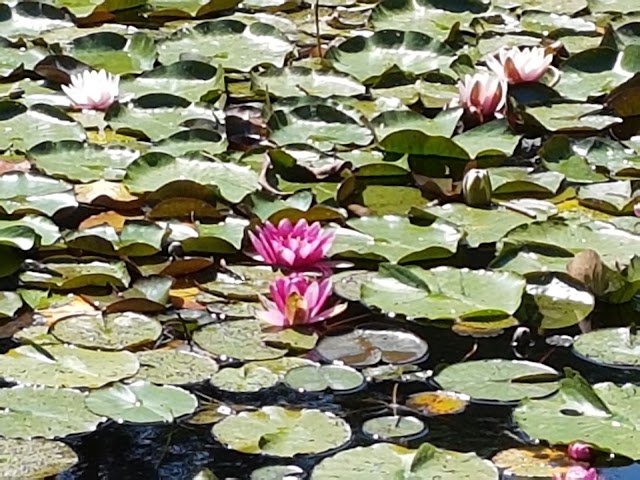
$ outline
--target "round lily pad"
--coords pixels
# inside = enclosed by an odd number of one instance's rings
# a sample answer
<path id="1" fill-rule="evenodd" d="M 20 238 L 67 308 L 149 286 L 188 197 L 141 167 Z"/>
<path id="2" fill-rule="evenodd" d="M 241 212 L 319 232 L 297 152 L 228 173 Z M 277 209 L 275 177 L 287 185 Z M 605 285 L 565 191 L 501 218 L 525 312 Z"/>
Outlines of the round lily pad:
<path id="1" fill-rule="evenodd" d="M 558 372 L 552 368 L 542 364 L 533 362 L 497 359 L 471 361 L 450 365 L 437 374 L 433 379 L 444 389 L 469 395 L 475 402 L 516 402 L 525 398 L 537 398 L 546 396 L 558 390 Z"/>
<path id="2" fill-rule="evenodd" d="M 169 349 L 160 349 L 135 353 L 140 363 L 140 369 L 134 378 L 148 381 L 152 383 L 162 385 L 166 384 L 179 385 L 193 384 L 207 380 L 218 371 L 218 365 L 213 359 L 192 352 Z"/>
<path id="3" fill-rule="evenodd" d="M 636 369 L 640 368 L 640 337 L 628 327 L 621 327 L 596 330 L 579 335 L 573 344 L 573 350 L 576 354 L 585 359 L 592 362 L 610 367 L 615 367 L 629 369 Z"/>
<path id="4" fill-rule="evenodd" d="M 423 421 L 413 416 L 385 416 L 370 419 L 364 422 L 362 426 L 363 432 L 375 440 L 391 440 L 412 437 L 426 433 L 426 427 Z"/>
<path id="5" fill-rule="evenodd" d="M 56 388 L 46 388 L 20 386 L 16 387 L 0 389 L 0 434 L 5 438 L 30 438 L 37 437 L 52 438 L 93 431 L 105 419 L 89 411 L 84 404 L 85 394 L 76 390 Z"/>
<path id="6" fill-rule="evenodd" d="M 201 289 L 214 294 L 231 299 L 257 301 L 259 295 L 267 295 L 269 292 L 269 286 L 272 281 L 281 276 L 280 272 L 275 272 L 271 267 L 261 266 L 233 266 L 224 271 L 218 273 L 215 280 L 205 283 L 200 284 Z"/>
<path id="7" fill-rule="evenodd" d="M 337 273 L 332 276 L 332 283 L 335 294 L 349 301 L 359 301 L 361 285 L 366 282 L 372 276 L 376 273 L 364 270 L 350 270 L 343 272 Z"/>
<path id="8" fill-rule="evenodd" d="M 493 463 L 503 471 L 503 475 L 508 478 L 516 478 L 524 480 L 530 479 L 535 480 L 539 478 L 549 478 L 557 474 L 564 474 L 575 463 L 567 455 L 566 450 L 543 447 L 526 447 L 508 449 L 497 453 L 492 459 Z"/>
<path id="9" fill-rule="evenodd" d="M 0 376 L 6 380 L 27 384 L 42 385 L 56 387 L 78 387 L 97 388 L 109 383 L 133 376 L 139 370 L 139 362 L 134 354 L 126 351 L 116 352 L 104 352 L 91 350 L 65 345 L 48 345 L 37 349 L 32 346 L 27 345 L 15 348 L 0 356 Z"/>
<path id="10" fill-rule="evenodd" d="M 364 385 L 365 380 L 361 373 L 354 369 L 346 366 L 334 365 L 322 365 L 320 366 L 304 366 L 292 369 L 285 376 L 284 381 L 287 386 L 300 391 L 313 392 L 320 392 L 328 389 L 335 392 L 344 392 L 356 390 Z"/>
<path id="11" fill-rule="evenodd" d="M 254 470 L 251 475 L 250 480 L 295 480 L 304 478 L 305 473 L 303 469 L 294 465 L 271 465 Z"/>
<path id="12" fill-rule="evenodd" d="M 426 415 L 443 415 L 460 413 L 465 410 L 470 401 L 470 397 L 468 395 L 445 391 L 433 391 L 429 392 L 421 392 L 410 395 L 406 402 L 407 407 L 417 410 Z"/>
<path id="13" fill-rule="evenodd" d="M 54 476 L 68 469 L 78 462 L 78 458 L 75 452 L 68 446 L 62 442 L 42 439 L 31 439 L 27 440 L 3 438 L 0 442 L 0 478 L 42 478 Z"/>
<path id="14" fill-rule="evenodd" d="M 229 448 L 243 453 L 264 454 L 282 457 L 290 457 L 301 454 L 317 454 L 340 447 L 351 439 L 351 429 L 348 423 L 332 414 L 313 409 L 293 410 L 275 406 L 266 406 L 257 411 L 245 412 L 224 419 L 215 425 L 212 430 L 216 439 Z"/>
<path id="15" fill-rule="evenodd" d="M 492 463 L 482 459 L 473 453 L 461 453 L 437 448 L 428 443 L 423 443 L 417 451 L 388 443 L 379 443 L 364 447 L 358 447 L 346 450 L 324 459 L 314 468 L 310 480 L 369 480 L 373 478 L 388 479 L 398 478 L 417 479 L 460 480 L 498 480 L 499 476 L 498 471 Z"/>
<path id="16" fill-rule="evenodd" d="M 222 369 L 211 378 L 211 384 L 216 387 L 222 390 L 234 392 L 255 392 L 275 385 L 291 370 L 316 365 L 313 361 L 295 357 L 283 357 L 278 359 L 261 361 L 250 362 L 240 367 L 234 368 L 230 367 Z"/>
<path id="17" fill-rule="evenodd" d="M 410 332 L 402 330 L 379 330 L 360 328 L 344 335 L 326 336 L 320 341 L 315 350 L 328 361 L 339 361 L 351 366 L 369 366 L 381 362 L 397 364 L 412 363 L 424 359 L 428 351 L 427 342 Z"/>
<path id="18" fill-rule="evenodd" d="M 162 332 L 162 326 L 158 321 L 141 314 L 130 312 L 103 315 L 91 315 L 87 314 L 72 316 L 62 319 L 53 326 L 52 332 L 55 337 L 62 341 L 85 347 L 112 350 L 120 350 L 142 344 L 153 342 L 158 339 Z"/>
<path id="19" fill-rule="evenodd" d="M 144 423 L 165 422 L 171 422 L 181 416 L 193 413 L 198 405 L 196 397 L 183 389 L 173 386 L 157 386 L 145 381 L 139 381 L 129 384 L 116 383 L 109 387 L 90 392 L 85 401 L 86 407 L 97 414 L 106 416 L 120 422 Z"/>

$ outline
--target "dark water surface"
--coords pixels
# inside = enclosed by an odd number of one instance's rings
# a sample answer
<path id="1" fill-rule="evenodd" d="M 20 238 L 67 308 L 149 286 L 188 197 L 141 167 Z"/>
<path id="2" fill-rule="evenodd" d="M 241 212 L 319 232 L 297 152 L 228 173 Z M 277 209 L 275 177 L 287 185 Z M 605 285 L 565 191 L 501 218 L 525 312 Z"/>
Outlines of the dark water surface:
<path id="1" fill-rule="evenodd" d="M 276 464 L 296 464 L 308 472 L 325 456 L 310 456 L 287 460 L 243 454 L 225 449 L 212 438 L 210 425 L 196 426 L 183 423 L 165 426 L 141 426 L 123 425 L 112 422 L 91 434 L 65 440 L 80 456 L 79 464 L 56 478 L 62 480 L 85 479 L 108 479 L 119 480 L 190 479 L 203 468 L 209 468 L 221 479 L 249 479 L 252 471 L 261 466 Z M 487 458 L 503 449 L 521 446 L 523 437 L 511 420 L 511 407 L 488 405 L 470 405 L 463 414 L 424 418 L 429 430 L 426 436 L 407 444 L 412 447 L 426 440 L 440 447 L 461 451 L 474 451 Z M 255 406 L 275 404 L 320 408 L 325 411 L 331 411 L 346 418 L 352 426 L 354 436 L 349 446 L 366 445 L 374 442 L 359 431 L 362 421 L 373 416 L 391 414 L 391 408 L 384 406 L 392 401 L 393 382 L 369 385 L 366 390 L 350 395 L 302 395 L 280 386 L 263 393 L 242 395 L 221 393 L 208 386 L 193 388 L 194 392 L 228 402 Z M 538 361 L 544 358 L 546 363 L 560 370 L 567 366 L 577 369 L 591 384 L 603 381 L 640 383 L 640 373 L 598 367 L 573 356 L 568 348 L 551 348 L 539 339 L 527 359 Z M 409 326 L 430 343 L 430 355 L 422 367 L 433 370 L 444 363 L 460 362 L 473 348 L 475 342 L 473 338 L 457 336 L 449 330 Z M 506 333 L 498 337 L 479 340 L 477 349 L 471 358 L 515 358 L 510 344 L 511 335 Z M 640 480 L 640 464 L 633 464 L 617 458 L 609 461 L 610 468 L 600 469 L 603 480 Z M 403 404 L 407 394 L 435 389 L 426 383 L 399 384 L 398 403 Z"/>

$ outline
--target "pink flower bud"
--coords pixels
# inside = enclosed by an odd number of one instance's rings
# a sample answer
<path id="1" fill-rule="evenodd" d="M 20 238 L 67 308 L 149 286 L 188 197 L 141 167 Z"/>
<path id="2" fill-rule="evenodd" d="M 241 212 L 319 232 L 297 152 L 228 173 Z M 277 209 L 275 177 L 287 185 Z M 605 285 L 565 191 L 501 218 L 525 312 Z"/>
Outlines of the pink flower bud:
<path id="1" fill-rule="evenodd" d="M 570 444 L 567 450 L 568 456 L 573 460 L 581 462 L 591 462 L 592 454 L 590 446 L 584 443 L 578 442 Z"/>

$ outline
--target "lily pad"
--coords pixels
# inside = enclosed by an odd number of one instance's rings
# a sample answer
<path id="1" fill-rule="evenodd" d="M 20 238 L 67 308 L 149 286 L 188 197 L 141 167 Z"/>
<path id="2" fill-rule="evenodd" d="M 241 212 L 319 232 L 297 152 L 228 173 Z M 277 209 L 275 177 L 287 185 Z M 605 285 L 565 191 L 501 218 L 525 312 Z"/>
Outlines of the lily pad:
<path id="1" fill-rule="evenodd" d="M 120 350 L 147 343 L 153 342 L 158 339 L 162 332 L 162 326 L 158 321 L 140 314 L 129 312 L 104 315 L 80 315 L 67 317 L 55 323 L 52 329 L 53 335 L 61 341 L 84 347 L 111 350 Z"/>
<path id="2" fill-rule="evenodd" d="M 368 329 L 359 327 L 352 332 L 346 334 L 323 337 L 316 348 L 317 353 L 327 361 L 343 363 L 347 365 L 360 367 L 374 365 L 380 362 L 395 364 L 404 364 L 417 362 L 424 359 L 428 352 L 428 345 L 424 340 L 409 331 L 399 330 L 386 330 Z"/>
<path id="3" fill-rule="evenodd" d="M 39 349 L 28 345 L 15 348 L 0 356 L 0 374 L 5 380 L 28 384 L 58 387 L 78 387 L 97 388 L 109 383 L 133 376 L 139 370 L 139 363 L 134 354 L 125 351 L 117 352 L 103 352 L 62 345 L 48 345 Z"/>
<path id="4" fill-rule="evenodd" d="M 547 130 L 552 132 L 571 131 L 596 131 L 601 130 L 621 122 L 623 120 L 616 116 L 601 113 L 601 105 L 597 104 L 565 104 L 560 103 L 550 106 L 544 106 L 528 108 L 525 113 L 541 126 Z"/>
<path id="5" fill-rule="evenodd" d="M 535 446 L 536 447 L 513 448 L 499 452 L 492 458 L 493 463 L 500 468 L 504 470 L 504 475 L 511 477 L 516 477 L 526 479 L 530 479 L 542 477 L 549 477 L 555 474 L 565 474 L 575 462 L 569 457 L 564 449 Z"/>
<path id="6" fill-rule="evenodd" d="M 482 459 L 473 453 L 460 453 L 448 450 L 440 449 L 428 443 L 423 443 L 417 451 L 387 443 L 378 443 L 365 447 L 357 447 L 340 452 L 321 461 L 313 470 L 310 480 L 367 480 L 371 478 L 380 478 L 414 480 L 433 478 L 441 480 L 497 480 L 499 476 L 498 471 L 493 464 Z"/>
<path id="7" fill-rule="evenodd" d="M 18 386 L 18 387 L 0 389 L 0 434 L 6 438 L 29 439 L 35 437 L 53 438 L 94 431 L 106 419 L 89 411 L 84 405 L 86 394 L 76 390 L 68 389 Z"/>
<path id="8" fill-rule="evenodd" d="M 219 296 L 235 300 L 255 301 L 259 301 L 259 295 L 267 295 L 269 292 L 269 284 L 282 275 L 274 271 L 271 267 L 265 266 L 243 266 L 239 265 L 230 267 L 225 271 L 218 272 L 214 281 L 200 284 L 201 289 Z"/>
<path id="9" fill-rule="evenodd" d="M 621 327 L 619 328 L 607 328 L 593 331 L 579 335 L 573 343 L 574 352 L 581 357 L 587 360 L 598 364 L 616 368 L 640 368 L 640 341 L 630 327 Z"/>
<path id="10" fill-rule="evenodd" d="M 471 399 L 468 395 L 453 392 L 443 391 L 431 391 L 427 392 L 416 393 L 409 396 L 406 402 L 406 406 L 428 416 L 447 415 L 460 413 L 465 410 Z"/>
<path id="11" fill-rule="evenodd" d="M 438 267 L 428 270 L 415 267 L 394 267 L 381 271 L 362 286 L 361 301 L 367 305 L 378 308 L 385 312 L 404 315 L 409 317 L 433 320 L 444 319 L 464 319 L 493 317 L 513 314 L 520 305 L 525 283 L 523 278 L 511 273 L 480 270 L 458 269 L 450 267 Z"/>
<path id="12" fill-rule="evenodd" d="M 78 455 L 68 446 L 61 442 L 42 439 L 34 439 L 26 440 L 5 438 L 0 440 L 0 477 L 9 478 L 42 478 L 56 475 L 70 468 L 78 462 Z"/>
<path id="13" fill-rule="evenodd" d="M 140 369 L 134 378 L 144 380 L 160 385 L 184 385 L 198 383 L 207 380 L 219 370 L 216 362 L 208 357 L 191 352 L 171 349 L 159 349 L 135 353 L 140 363 Z"/>
<path id="14" fill-rule="evenodd" d="M 157 386 L 145 381 L 138 381 L 130 384 L 116 383 L 109 387 L 90 392 L 84 401 L 87 408 L 96 414 L 106 416 L 120 422 L 142 423 L 171 422 L 177 418 L 194 412 L 198 405 L 196 397 L 183 389 L 173 386 Z"/>
<path id="15" fill-rule="evenodd" d="M 437 374 L 434 379 L 442 388 L 468 395 L 476 402 L 517 402 L 525 398 L 538 398 L 546 396 L 556 391 L 559 387 L 558 381 L 559 375 L 557 371 L 545 365 L 533 362 L 497 359 L 471 361 L 450 365 Z"/>
<path id="16" fill-rule="evenodd" d="M 76 207 L 78 204 L 75 198 L 72 185 L 62 181 L 36 174 L 11 172 L 0 176 L 0 209 L 9 214 L 38 212 L 51 216 L 60 210 L 71 207 Z"/>
<path id="17" fill-rule="evenodd" d="M 412 437 L 426 433 L 426 427 L 423 421 L 413 416 L 387 416 L 372 418 L 364 422 L 362 428 L 363 432 L 375 440 L 380 440 L 389 441 L 405 439 L 408 437 Z"/>
<path id="18" fill-rule="evenodd" d="M 333 365 L 322 365 L 320 366 L 304 366 L 295 368 L 286 373 L 284 379 L 284 383 L 290 388 L 303 392 L 320 392 L 327 390 L 338 393 L 342 392 L 353 391 L 363 386 L 365 382 L 364 377 L 356 370 L 347 366 Z"/>
<path id="19" fill-rule="evenodd" d="M 347 96 L 355 96 L 364 94 L 366 89 L 363 85 L 347 75 L 326 70 L 318 70 L 305 67 L 287 67 L 285 68 L 270 68 L 258 74 L 252 74 L 252 89 L 258 93 L 267 93 L 276 97 L 286 97 L 300 95 L 312 95 L 322 97 L 329 97 L 334 95 Z"/>
<path id="20" fill-rule="evenodd" d="M 229 448 L 243 453 L 264 454 L 282 457 L 289 457 L 302 454 L 317 454 L 340 447 L 351 439 L 351 429 L 348 423 L 332 414 L 313 409 L 293 410 L 275 406 L 266 406 L 254 412 L 242 412 L 237 415 L 228 417 L 217 423 L 212 430 L 216 439 Z"/>
<path id="21" fill-rule="evenodd" d="M 118 287 L 125 287 L 129 286 L 130 278 L 125 263 L 116 261 L 110 262 L 87 259 L 86 261 L 78 262 L 50 261 L 45 264 L 45 271 L 26 271 L 20 275 L 21 281 L 29 285 L 66 290 L 90 286 L 105 286 L 110 285 Z"/>
<path id="22" fill-rule="evenodd" d="M 238 368 L 228 367 L 221 370 L 211 378 L 211 384 L 219 389 L 230 392 L 240 392 L 244 393 L 255 392 L 274 386 L 285 377 L 288 371 L 306 366 L 312 366 L 316 364 L 310 360 L 294 357 L 283 357 L 278 359 L 249 362 Z"/>

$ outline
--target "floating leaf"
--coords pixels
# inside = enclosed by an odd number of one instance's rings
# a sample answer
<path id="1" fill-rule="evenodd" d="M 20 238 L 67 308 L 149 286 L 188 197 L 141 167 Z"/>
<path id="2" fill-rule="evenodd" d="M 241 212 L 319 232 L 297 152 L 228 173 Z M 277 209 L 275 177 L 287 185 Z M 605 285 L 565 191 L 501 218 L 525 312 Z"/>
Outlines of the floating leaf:
<path id="1" fill-rule="evenodd" d="M 211 378 L 211 384 L 216 387 L 224 391 L 245 393 L 250 392 L 256 392 L 275 385 L 284 378 L 288 371 L 306 366 L 315 364 L 309 360 L 293 357 L 284 357 L 279 359 L 250 362 L 237 368 L 228 367 L 221 370 Z"/>
<path id="2" fill-rule="evenodd" d="M 0 477 L 9 478 L 42 478 L 56 475 L 70 468 L 78 462 L 78 457 L 72 449 L 62 442 L 40 439 L 34 439 L 26 440 L 5 438 L 0 440 Z"/>
<path id="3" fill-rule="evenodd" d="M 65 182 L 48 177 L 29 173 L 12 172 L 0 176 L 0 208 L 9 214 L 38 212 L 51 216 L 62 209 L 77 206 L 72 186 Z"/>
<path id="4" fill-rule="evenodd" d="M 163 349 L 136 352 L 140 365 L 140 369 L 134 378 L 161 385 L 184 385 L 198 383 L 207 380 L 218 371 L 218 365 L 214 360 L 206 356 L 187 351 L 163 348 Z"/>
<path id="5" fill-rule="evenodd" d="M 468 395 L 445 391 L 426 392 L 416 393 L 409 396 L 406 402 L 407 407 L 417 410 L 423 414 L 432 416 L 454 414 L 463 412 L 469 403 L 470 399 Z"/>
<path id="6" fill-rule="evenodd" d="M 125 287 L 129 285 L 130 278 L 124 262 L 117 262 L 93 261 L 89 258 L 76 263 L 67 263 L 63 261 L 51 261 L 44 264 L 46 271 L 26 271 L 20 275 L 21 281 L 28 285 L 39 286 L 66 290 L 88 286 L 105 286 L 110 285 L 118 287 Z"/>
<path id="7" fill-rule="evenodd" d="M 305 67 L 296 67 L 276 68 L 272 67 L 258 74 L 252 74 L 252 89 L 259 93 L 268 93 L 273 96 L 280 97 L 311 95 L 322 97 L 329 97 L 334 95 L 347 96 L 357 96 L 365 93 L 365 87 L 347 75 L 325 70 L 318 70 Z"/>
<path id="8" fill-rule="evenodd" d="M 513 448 L 499 452 L 492 458 L 492 462 L 499 468 L 504 470 L 504 475 L 515 476 L 523 478 L 549 477 L 557 474 L 564 475 L 575 462 L 569 457 L 564 449 L 556 449 L 545 447 L 524 447 L 520 448 Z"/>
<path id="9" fill-rule="evenodd" d="M 628 327 L 622 327 L 620 328 L 607 328 L 593 331 L 579 335 L 573 343 L 574 352 L 581 357 L 589 361 L 606 366 L 620 368 L 640 368 L 640 343 L 634 331 Z"/>
<path id="10" fill-rule="evenodd" d="M 405 439 L 407 437 L 411 437 L 426 433 L 426 427 L 423 421 L 413 416 L 386 416 L 384 417 L 376 417 L 365 421 L 362 426 L 363 432 L 374 439 L 379 440 L 389 441 Z"/>
<path id="11" fill-rule="evenodd" d="M 303 392 L 321 392 L 325 390 L 329 390 L 337 393 L 356 390 L 362 386 L 365 381 L 362 375 L 356 370 L 347 366 L 333 365 L 322 365 L 320 366 L 304 366 L 295 368 L 286 373 L 284 379 L 284 383 L 290 388 Z"/>

